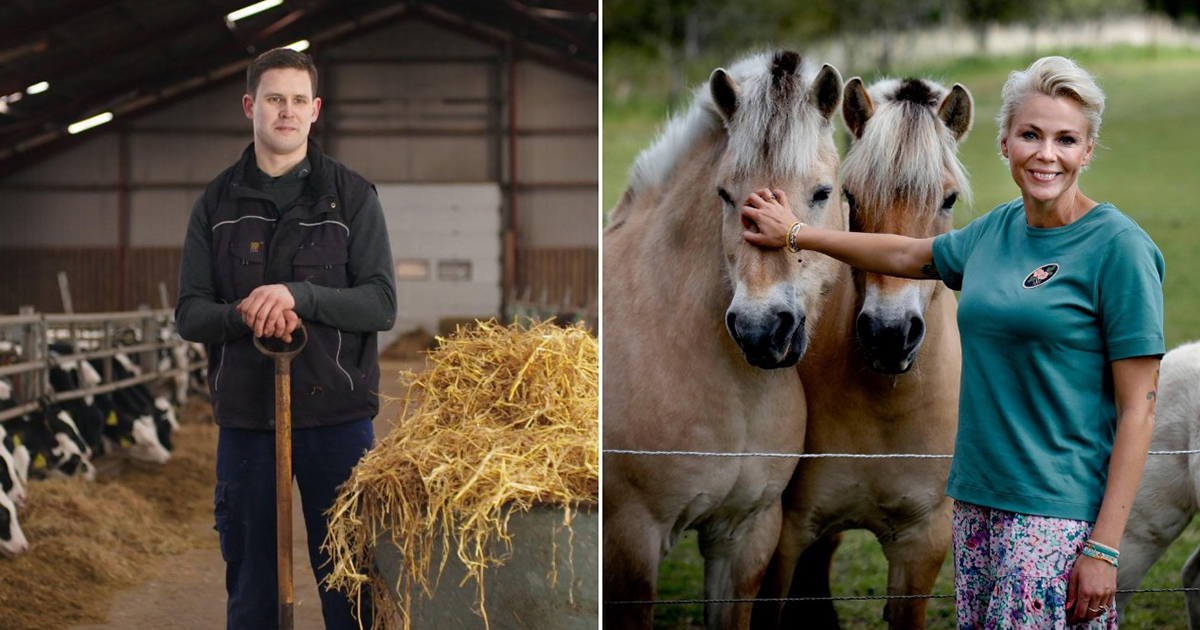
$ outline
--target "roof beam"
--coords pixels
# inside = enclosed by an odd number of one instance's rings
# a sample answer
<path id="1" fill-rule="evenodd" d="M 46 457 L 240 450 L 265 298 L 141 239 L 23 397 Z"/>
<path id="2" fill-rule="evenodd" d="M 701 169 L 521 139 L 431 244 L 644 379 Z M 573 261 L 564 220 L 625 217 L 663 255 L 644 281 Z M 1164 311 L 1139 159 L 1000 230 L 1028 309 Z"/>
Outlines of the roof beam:
<path id="1" fill-rule="evenodd" d="M 551 54 L 530 45 L 519 37 L 511 36 L 483 27 L 456 14 L 424 4 L 413 7 L 423 18 L 438 26 L 490 44 L 497 47 L 512 45 L 519 55 L 532 59 L 548 66 L 590 81 L 598 81 L 598 69 L 596 65 L 568 59 L 564 59 L 561 55 Z"/>
<path id="2" fill-rule="evenodd" d="M 73 3 L 67 4 L 54 11 L 40 11 L 35 15 L 0 26 L 0 41 L 13 47 L 25 44 L 29 40 L 39 38 L 43 32 L 112 5 L 112 0 L 79 0 Z"/>

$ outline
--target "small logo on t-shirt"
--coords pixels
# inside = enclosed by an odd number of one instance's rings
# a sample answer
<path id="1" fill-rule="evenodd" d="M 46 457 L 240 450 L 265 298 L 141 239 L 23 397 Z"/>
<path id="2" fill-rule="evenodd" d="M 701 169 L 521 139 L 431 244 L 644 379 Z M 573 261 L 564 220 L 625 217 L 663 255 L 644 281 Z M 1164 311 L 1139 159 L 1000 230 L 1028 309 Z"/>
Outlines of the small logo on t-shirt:
<path id="1" fill-rule="evenodd" d="M 1050 263 L 1037 268 L 1026 277 L 1023 283 L 1023 288 L 1029 289 L 1038 287 L 1046 283 L 1054 277 L 1059 269 L 1059 264 L 1055 263 Z"/>
<path id="2" fill-rule="evenodd" d="M 250 247 L 250 251 L 253 253 L 257 253 L 260 249 L 261 243 L 257 241 L 253 241 L 249 243 Z"/>

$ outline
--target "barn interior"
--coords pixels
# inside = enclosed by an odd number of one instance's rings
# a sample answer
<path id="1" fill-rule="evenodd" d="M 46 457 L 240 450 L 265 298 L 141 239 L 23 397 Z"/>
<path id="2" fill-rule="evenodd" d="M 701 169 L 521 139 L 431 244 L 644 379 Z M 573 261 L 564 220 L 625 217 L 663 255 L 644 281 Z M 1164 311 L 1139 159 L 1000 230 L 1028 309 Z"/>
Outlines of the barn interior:
<path id="1" fill-rule="evenodd" d="M 324 149 L 377 184 L 387 216 L 398 276 L 399 322 L 388 339 L 419 328 L 432 333 L 456 320 L 542 310 L 584 313 L 593 308 L 597 293 L 598 193 L 598 3 L 575 0 L 438 0 L 286 0 L 244 17 L 236 13 L 248 0 L 19 0 L 0 4 L 0 199 L 0 313 L 64 311 L 58 272 L 65 272 L 75 312 L 107 312 L 173 305 L 181 247 L 189 210 L 210 179 L 235 160 L 250 140 L 250 126 L 240 108 L 246 66 L 262 50 L 300 43 L 318 64 L 323 107 L 312 136 Z"/>
<path id="2" fill-rule="evenodd" d="M 0 282 L 0 389 L 0 426 L 10 428 L 48 403 L 135 387 L 166 387 L 174 375 L 185 394 L 170 395 L 180 415 L 173 452 L 165 464 L 106 457 L 97 464 L 99 484 L 77 478 L 31 481 L 28 502 L 15 508 L 26 527 L 29 551 L 9 558 L 0 547 L 0 626 L 18 628 L 211 627 L 223 614 L 224 566 L 211 529 L 216 431 L 204 393 L 201 356 L 175 357 L 186 345 L 170 334 L 184 234 L 192 207 L 212 178 L 235 161 L 252 140 L 251 124 L 242 111 L 246 67 L 257 54 L 284 45 L 309 52 L 318 66 L 322 109 L 310 136 L 322 149 L 374 183 L 382 200 L 396 272 L 397 326 L 380 334 L 379 349 L 400 348 L 410 358 L 462 322 L 557 317 L 597 328 L 599 213 L 599 5 L 590 0 L 171 0 L 15 0 L 0 3 Z M 65 395 L 47 390 L 42 373 L 69 361 L 46 352 L 48 339 L 73 342 L 76 351 L 96 362 L 100 382 Z M 297 502 L 294 517 L 299 628 L 319 622 L 316 587 L 305 567 L 305 533 Z M 383 363 L 382 397 L 403 395 L 396 370 L 421 367 L 419 359 Z M 123 380 L 115 375 L 114 360 L 123 348 L 147 371 Z M 388 432 L 399 406 L 385 404 L 375 423 L 377 436 Z"/>

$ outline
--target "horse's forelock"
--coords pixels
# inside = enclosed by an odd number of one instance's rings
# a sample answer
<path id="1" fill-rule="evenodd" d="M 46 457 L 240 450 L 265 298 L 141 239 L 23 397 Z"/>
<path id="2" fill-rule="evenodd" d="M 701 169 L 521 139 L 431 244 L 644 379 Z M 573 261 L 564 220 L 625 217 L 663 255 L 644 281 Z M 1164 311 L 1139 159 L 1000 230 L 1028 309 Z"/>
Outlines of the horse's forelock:
<path id="1" fill-rule="evenodd" d="M 950 90 L 938 84 L 919 79 L 888 80 L 876 83 L 869 91 L 875 110 L 861 137 L 850 148 L 841 167 L 846 186 L 854 192 L 860 207 L 879 211 L 905 202 L 921 208 L 934 208 L 940 206 L 946 173 L 955 181 L 959 197 L 969 200 L 970 190 L 965 171 L 957 155 L 957 144 L 953 135 L 938 116 L 938 105 Z"/>
<path id="2" fill-rule="evenodd" d="M 727 158 L 734 173 L 741 175 L 762 174 L 772 178 L 792 178 L 802 175 L 818 160 L 820 145 L 818 138 L 826 126 L 825 121 L 805 97 L 817 74 L 817 69 L 794 52 L 781 51 L 770 55 L 761 55 L 734 66 L 733 78 L 741 85 L 742 93 L 738 109 L 729 125 L 730 139 Z"/>
<path id="3" fill-rule="evenodd" d="M 734 172 L 743 175 L 755 173 L 772 174 L 779 177 L 793 177 L 806 171 L 818 159 L 820 143 L 815 140 L 824 128 L 824 121 L 805 98 L 818 70 L 793 51 L 779 51 L 748 56 L 730 66 L 727 72 L 739 88 L 738 107 L 732 120 L 725 123 L 718 112 L 707 83 L 695 88 L 688 110 L 671 118 L 663 128 L 655 142 L 639 154 L 631 171 L 629 190 L 635 195 L 666 182 L 680 161 L 699 140 L 726 127 L 730 137 L 728 148 L 729 161 Z"/>

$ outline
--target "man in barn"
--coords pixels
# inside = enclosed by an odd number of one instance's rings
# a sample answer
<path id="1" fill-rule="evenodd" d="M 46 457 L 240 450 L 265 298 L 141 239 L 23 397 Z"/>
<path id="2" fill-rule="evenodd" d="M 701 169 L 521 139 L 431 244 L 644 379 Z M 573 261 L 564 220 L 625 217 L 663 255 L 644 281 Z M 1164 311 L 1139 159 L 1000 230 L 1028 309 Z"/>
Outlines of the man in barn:
<path id="1" fill-rule="evenodd" d="M 301 319 L 308 337 L 305 349 L 292 362 L 293 474 L 299 486 L 312 567 L 319 583 L 331 569 L 319 547 L 326 537 L 327 522 L 323 514 L 335 501 L 337 489 L 374 440 L 372 421 L 378 410 L 377 332 L 393 327 L 396 314 L 394 273 L 382 207 L 372 183 L 324 153 L 307 137 L 321 110 L 316 69 L 310 56 L 284 48 L 260 54 L 248 68 L 243 112 L 253 123 L 254 140 L 238 161 L 215 178 L 192 209 L 183 252 L 176 317 L 181 336 L 208 345 L 209 383 L 216 422 L 219 426 L 215 519 L 226 570 L 228 629 L 277 628 L 278 618 L 273 364 L 253 345 L 253 337 L 277 337 L 287 344 Z M 323 618 L 327 629 L 359 628 L 349 601 L 339 592 L 320 591 Z M 363 601 L 363 628 L 371 625 L 370 601 Z"/>

